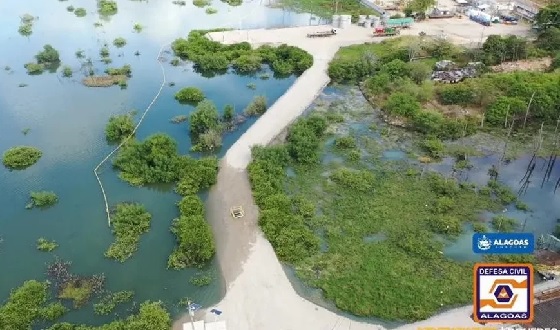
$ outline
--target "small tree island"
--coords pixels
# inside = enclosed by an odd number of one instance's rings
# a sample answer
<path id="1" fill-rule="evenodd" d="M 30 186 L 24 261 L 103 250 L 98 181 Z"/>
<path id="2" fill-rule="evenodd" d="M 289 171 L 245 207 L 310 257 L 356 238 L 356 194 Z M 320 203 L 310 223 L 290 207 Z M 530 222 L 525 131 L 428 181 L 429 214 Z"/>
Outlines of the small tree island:
<path id="1" fill-rule="evenodd" d="M 37 162 L 42 156 L 42 152 L 38 149 L 34 147 L 26 146 L 18 146 L 8 149 L 3 155 L 3 163 L 6 168 L 11 169 L 21 170 L 29 167 Z"/>

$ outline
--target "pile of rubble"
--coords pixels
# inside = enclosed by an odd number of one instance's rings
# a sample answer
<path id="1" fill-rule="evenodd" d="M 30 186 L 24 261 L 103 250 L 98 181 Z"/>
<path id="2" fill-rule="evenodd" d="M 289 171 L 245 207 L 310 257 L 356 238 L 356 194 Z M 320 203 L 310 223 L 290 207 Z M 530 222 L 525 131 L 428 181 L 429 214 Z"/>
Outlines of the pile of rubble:
<path id="1" fill-rule="evenodd" d="M 431 80 L 446 83 L 457 83 L 461 81 L 466 78 L 476 77 L 478 74 L 482 65 L 482 62 L 472 62 L 468 63 L 464 68 L 460 68 L 452 61 L 448 60 L 438 61 L 435 65 L 436 70 L 434 70 L 431 76 Z"/>

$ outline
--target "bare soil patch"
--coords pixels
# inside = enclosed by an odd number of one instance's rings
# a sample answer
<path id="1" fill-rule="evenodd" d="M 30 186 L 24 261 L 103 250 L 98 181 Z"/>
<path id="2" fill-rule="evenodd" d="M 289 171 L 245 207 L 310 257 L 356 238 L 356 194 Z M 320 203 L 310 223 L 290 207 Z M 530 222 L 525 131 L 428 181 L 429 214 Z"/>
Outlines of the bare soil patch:
<path id="1" fill-rule="evenodd" d="M 526 71 L 545 71 L 550 65 L 552 60 L 549 56 L 544 58 L 517 61 L 513 62 L 505 62 L 495 66 L 491 67 L 492 71 L 497 72 L 503 72 Z"/>

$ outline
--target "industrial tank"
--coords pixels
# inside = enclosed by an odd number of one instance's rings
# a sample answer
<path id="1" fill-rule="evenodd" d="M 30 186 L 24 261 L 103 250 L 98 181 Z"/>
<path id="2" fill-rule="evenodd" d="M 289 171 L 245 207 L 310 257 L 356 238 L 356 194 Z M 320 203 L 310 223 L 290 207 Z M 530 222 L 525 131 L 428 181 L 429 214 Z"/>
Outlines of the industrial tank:
<path id="1" fill-rule="evenodd" d="M 351 15 L 340 15 L 340 22 L 339 27 L 342 28 L 347 28 L 351 26 Z"/>
<path id="2" fill-rule="evenodd" d="M 340 21 L 341 15 L 333 15 L 332 18 L 332 26 L 335 28 L 340 28 Z"/>

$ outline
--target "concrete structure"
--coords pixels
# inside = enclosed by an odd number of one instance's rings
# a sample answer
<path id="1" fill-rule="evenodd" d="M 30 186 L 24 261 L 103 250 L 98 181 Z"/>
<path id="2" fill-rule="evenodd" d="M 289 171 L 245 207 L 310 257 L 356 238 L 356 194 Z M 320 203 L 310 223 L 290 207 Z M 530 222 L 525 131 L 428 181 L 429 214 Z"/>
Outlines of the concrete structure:
<path id="1" fill-rule="evenodd" d="M 199 321 L 183 323 L 182 328 L 182 330 L 227 330 L 226 323 L 225 321 L 205 322 L 206 321 L 202 320 Z"/>
<path id="2" fill-rule="evenodd" d="M 215 321 L 217 322 L 213 322 L 207 323 L 205 325 L 205 330 L 227 330 L 225 321 Z"/>

